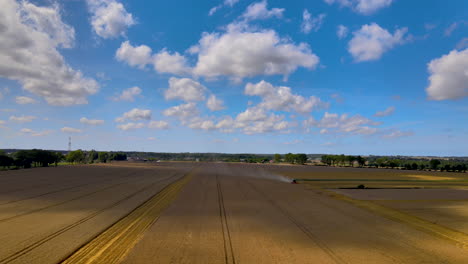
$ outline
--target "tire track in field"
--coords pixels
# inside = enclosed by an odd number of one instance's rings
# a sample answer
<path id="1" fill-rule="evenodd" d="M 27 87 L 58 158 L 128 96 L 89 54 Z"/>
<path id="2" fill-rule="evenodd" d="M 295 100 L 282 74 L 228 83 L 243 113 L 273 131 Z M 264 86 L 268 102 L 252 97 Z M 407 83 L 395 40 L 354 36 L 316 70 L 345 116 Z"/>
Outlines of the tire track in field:
<path id="1" fill-rule="evenodd" d="M 14 253 L 0 260 L 0 264 L 4 264 L 13 261 L 26 254 L 56 237 L 72 229 L 77 226 L 86 222 L 97 216 L 105 211 L 117 206 L 127 200 L 135 196 L 140 193 L 153 187 L 159 183 L 170 178 L 174 176 L 175 174 L 167 177 L 156 181 L 145 186 L 117 201 L 89 215 L 54 232 L 33 243 Z"/>
<path id="2" fill-rule="evenodd" d="M 225 262 L 226 264 L 230 263 L 235 264 L 236 262 L 234 253 L 233 249 L 231 236 L 227 220 L 226 211 L 224 203 L 224 199 L 222 191 L 221 184 L 220 184 L 218 175 L 217 173 L 216 177 L 218 196 L 219 212 L 220 220 L 222 228 L 223 240 L 224 248 Z"/>
<path id="3" fill-rule="evenodd" d="M 337 263 L 341 264 L 344 263 L 349 263 L 339 256 L 329 247 L 322 241 L 316 236 L 305 226 L 303 224 L 282 208 L 273 200 L 267 197 L 266 194 L 261 191 L 253 184 L 248 180 L 246 181 L 250 187 L 267 201 L 275 208 L 279 211 L 285 216 L 297 227 L 308 237 L 326 253 Z"/>
<path id="4" fill-rule="evenodd" d="M 127 254 L 139 240 L 143 234 L 159 217 L 162 211 L 168 207 L 177 196 L 182 189 L 191 179 L 191 173 L 189 172 L 180 177 L 169 184 L 115 223 L 110 227 L 98 235 L 61 262 L 62 264 L 71 263 L 75 264 L 80 263 L 117 263 L 123 260 Z"/>
<path id="5" fill-rule="evenodd" d="M 60 189 L 56 189 L 45 193 L 42 193 L 37 195 L 21 198 L 23 199 L 11 200 L 7 202 L 1 203 L 0 202 L 0 206 L 23 201 L 30 199 L 41 197 L 47 195 L 71 190 L 89 185 L 108 181 L 113 179 L 105 178 L 107 179 L 102 179 L 82 184 L 71 186 L 64 188 Z M 121 176 L 120 179 L 123 179 L 134 175 L 137 173 L 131 173 L 124 176 Z M 109 176 L 113 173 L 108 173 L 110 174 L 105 176 Z M 79 180 L 80 179 L 76 180 L 79 181 Z M 28 189 L 30 188 L 25 188 Z"/>
<path id="6" fill-rule="evenodd" d="M 412 244 L 402 240 L 399 240 L 398 243 L 399 245 L 403 245 L 408 248 L 410 248 L 415 251 L 419 255 L 421 259 L 424 257 L 430 259 L 437 258 L 440 263 L 444 263 L 444 260 L 435 255 L 429 254 L 425 251 L 420 248 L 416 247 Z M 348 212 L 337 206 L 326 203 L 320 199 L 316 199 L 315 201 L 321 204 L 326 207 L 332 208 L 337 211 L 346 216 L 354 219 L 358 222 L 362 222 L 362 219 L 353 215 Z M 379 253 L 388 258 L 393 260 L 396 263 L 400 263 L 405 261 L 397 258 L 393 255 L 386 253 L 387 248 L 379 246 L 374 244 L 370 247 L 379 251 Z M 328 194 L 324 193 L 325 190 L 321 190 L 309 189 L 318 195 L 328 197 L 333 194 L 328 193 Z M 394 243 L 395 239 L 384 236 L 380 236 L 380 238 L 390 243 Z M 377 233 L 382 233 L 383 231 L 381 230 Z"/>
<path id="7" fill-rule="evenodd" d="M 125 181 L 101 188 L 97 190 L 86 193 L 64 201 L 40 208 L 28 211 L 12 216 L 1 219 L 0 218 L 0 223 L 1 223 L 20 217 L 28 215 L 42 211 L 48 209 L 65 204 L 71 202 L 78 200 L 97 193 L 110 189 L 117 187 L 135 180 L 136 179 L 130 179 Z"/>
<path id="8" fill-rule="evenodd" d="M 465 249 L 468 249 L 468 235 L 462 232 L 440 225 L 431 222 L 419 217 L 408 214 L 404 212 L 375 203 L 371 201 L 361 200 L 354 199 L 328 190 L 323 191 L 328 192 L 328 196 L 335 199 L 343 201 L 391 220 L 408 225 L 416 229 L 426 233 L 432 235 L 445 239 Z"/>

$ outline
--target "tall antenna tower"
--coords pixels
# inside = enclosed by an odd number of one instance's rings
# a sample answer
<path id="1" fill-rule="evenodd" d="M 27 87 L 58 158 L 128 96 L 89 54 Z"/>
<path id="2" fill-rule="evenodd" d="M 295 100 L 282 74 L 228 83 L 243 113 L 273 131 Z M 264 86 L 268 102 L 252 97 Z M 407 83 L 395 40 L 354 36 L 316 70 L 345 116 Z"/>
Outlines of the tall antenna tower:
<path id="1" fill-rule="evenodd" d="M 68 150 L 70 153 L 71 149 L 71 135 L 69 138 L 68 146 Z"/>

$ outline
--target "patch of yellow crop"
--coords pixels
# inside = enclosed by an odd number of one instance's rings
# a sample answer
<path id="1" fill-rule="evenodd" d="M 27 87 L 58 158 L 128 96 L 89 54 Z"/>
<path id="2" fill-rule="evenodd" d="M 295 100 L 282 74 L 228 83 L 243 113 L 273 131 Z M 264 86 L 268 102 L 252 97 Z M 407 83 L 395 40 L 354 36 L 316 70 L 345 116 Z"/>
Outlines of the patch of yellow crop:
<path id="1" fill-rule="evenodd" d="M 423 175 L 405 175 L 405 176 L 420 180 L 432 180 L 430 181 L 437 180 L 457 180 L 457 178 L 451 177 L 441 176 Z"/>

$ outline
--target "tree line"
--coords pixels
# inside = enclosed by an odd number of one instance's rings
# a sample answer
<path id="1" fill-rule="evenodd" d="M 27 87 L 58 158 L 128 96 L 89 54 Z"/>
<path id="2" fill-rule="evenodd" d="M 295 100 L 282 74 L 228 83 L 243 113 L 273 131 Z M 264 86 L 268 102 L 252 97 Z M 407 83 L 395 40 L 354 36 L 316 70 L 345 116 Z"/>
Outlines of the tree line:
<path id="1" fill-rule="evenodd" d="M 298 164 L 302 165 L 306 163 L 308 159 L 307 155 L 302 153 L 297 154 L 289 153 L 288 153 L 283 156 L 279 154 L 275 154 L 274 157 L 273 161 L 276 163 L 282 162 L 282 161 L 293 164 Z"/>
<path id="2" fill-rule="evenodd" d="M 8 155 L 3 151 L 0 150 L 0 166 L 4 169 L 13 169 L 37 167 L 47 167 L 51 165 L 57 166 L 61 162 L 65 161 L 70 163 L 77 164 L 93 163 L 98 162 L 104 163 L 112 161 L 119 161 L 127 159 L 127 154 L 120 152 L 98 152 L 94 150 L 89 151 L 77 150 L 69 152 L 65 155 L 60 152 L 37 149 L 30 150 L 19 150 Z"/>
<path id="3" fill-rule="evenodd" d="M 127 160 L 127 154 L 120 152 L 109 152 L 90 150 L 92 151 L 84 151 L 80 149 L 78 150 L 72 151 L 67 154 L 65 158 L 66 161 L 72 163 L 79 163 L 84 164 L 88 163 L 91 164 L 97 162 L 104 163 L 112 161 L 122 161 Z"/>
<path id="4" fill-rule="evenodd" d="M 52 164 L 56 166 L 59 162 L 64 159 L 63 153 L 38 149 L 33 149 L 31 150 L 21 150 L 16 152 L 11 155 L 8 155 L 4 152 L 0 152 L 0 166 L 4 168 L 20 168 L 43 167 L 47 167 Z"/>
<path id="5" fill-rule="evenodd" d="M 444 160 L 434 159 L 427 160 L 413 159 L 405 159 L 386 157 L 372 157 L 366 158 L 359 156 L 345 155 L 322 155 L 321 162 L 329 166 L 355 166 L 364 167 L 401 169 L 410 170 L 431 170 L 453 172 L 467 172 L 467 161 Z"/>

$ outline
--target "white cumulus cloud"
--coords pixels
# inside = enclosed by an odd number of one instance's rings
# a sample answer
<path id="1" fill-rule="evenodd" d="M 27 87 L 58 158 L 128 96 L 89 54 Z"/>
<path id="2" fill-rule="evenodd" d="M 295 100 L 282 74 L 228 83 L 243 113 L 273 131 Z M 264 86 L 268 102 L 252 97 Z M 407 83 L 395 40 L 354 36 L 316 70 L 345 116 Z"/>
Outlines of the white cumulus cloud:
<path id="1" fill-rule="evenodd" d="M 349 31 L 347 27 L 343 25 L 339 25 L 337 28 L 337 35 L 339 39 L 347 38 L 345 37 L 348 35 L 348 31 Z"/>
<path id="2" fill-rule="evenodd" d="M 405 28 L 398 29 L 392 34 L 387 30 L 374 23 L 364 25 L 358 30 L 353 33 L 353 37 L 348 44 L 348 50 L 356 62 L 379 60 L 383 54 L 397 45 L 405 43 L 405 34 L 409 31 Z"/>
<path id="3" fill-rule="evenodd" d="M 310 33 L 312 31 L 317 32 L 321 27 L 326 16 L 326 14 L 320 14 L 316 17 L 313 17 L 307 9 L 304 9 L 303 14 L 303 21 L 301 25 L 301 31 L 306 34 Z"/>
<path id="4" fill-rule="evenodd" d="M 240 0 L 224 0 L 223 3 L 216 6 L 215 6 L 209 10 L 209 15 L 211 16 L 224 6 L 234 7 L 233 6 Z"/>
<path id="5" fill-rule="evenodd" d="M 117 128 L 124 131 L 132 130 L 137 129 L 144 128 L 145 126 L 145 124 L 140 122 L 141 123 L 137 123 L 129 122 L 129 123 L 118 125 Z"/>
<path id="6" fill-rule="evenodd" d="M 131 13 L 127 12 L 123 4 L 115 0 L 87 0 L 88 7 L 92 15 L 91 22 L 94 32 L 99 36 L 106 39 L 119 37 L 120 36 L 124 36 L 128 28 L 136 23 Z"/>
<path id="7" fill-rule="evenodd" d="M 263 1 L 250 4 L 245 11 L 242 16 L 245 20 L 261 20 L 270 18 L 275 17 L 280 18 L 282 17 L 285 10 L 284 8 L 276 8 L 268 9 L 267 5 L 268 5 L 266 0 L 263 0 Z"/>
<path id="8" fill-rule="evenodd" d="M 308 98 L 299 95 L 293 94 L 290 87 L 282 86 L 278 86 L 276 87 L 269 83 L 263 80 L 256 84 L 248 83 L 245 87 L 244 93 L 247 95 L 256 96 L 260 96 L 263 100 L 258 106 L 262 108 L 273 110 L 295 112 L 302 114 L 308 113 L 315 109 L 320 109 L 327 108 L 329 104 L 321 101 L 319 97 L 312 96 Z"/>
<path id="9" fill-rule="evenodd" d="M 163 111 L 163 115 L 168 116 L 175 117 L 180 119 L 184 119 L 198 115 L 198 110 L 195 103 L 191 102 L 189 103 L 183 104 L 176 106 L 171 107 Z"/>
<path id="10" fill-rule="evenodd" d="M 53 130 L 49 130 L 37 131 L 27 128 L 22 128 L 20 131 L 21 133 L 30 135 L 31 136 L 35 137 L 46 136 L 54 132 Z"/>
<path id="11" fill-rule="evenodd" d="M 198 53 L 198 60 L 193 72 L 195 75 L 204 76 L 210 78 L 215 78 L 219 76 L 228 76 L 235 80 L 240 80 L 246 77 L 251 77 L 259 75 L 275 75 L 280 74 L 286 77 L 293 72 L 299 67 L 304 67 L 308 69 L 314 69 L 319 62 L 319 58 L 313 53 L 307 43 L 301 43 L 296 45 L 289 40 L 280 38 L 274 30 L 265 30 L 253 32 L 246 31 L 241 28 L 231 25 L 225 33 L 204 33 L 197 46 L 191 48 Z"/>
<path id="12" fill-rule="evenodd" d="M 104 124 L 104 120 L 93 119 L 89 119 L 85 117 L 81 117 L 83 118 L 80 118 L 80 123 L 88 125 L 94 125 L 92 126 L 100 125 Z"/>
<path id="13" fill-rule="evenodd" d="M 312 117 L 303 121 L 303 125 L 307 128 L 314 127 L 320 128 L 320 134 L 339 134 L 366 135 L 370 135 L 375 134 L 380 131 L 374 126 L 378 126 L 382 123 L 373 121 L 365 117 L 358 115 L 350 116 L 346 114 L 338 115 L 340 114 L 330 113 L 326 112 L 322 118 L 318 121 L 313 119 Z"/>
<path id="14" fill-rule="evenodd" d="M 34 104 L 38 102 L 34 99 L 29 97 L 23 96 L 18 96 L 15 98 L 15 102 L 18 104 L 24 105 L 25 104 Z"/>
<path id="15" fill-rule="evenodd" d="M 342 7 L 348 7 L 355 11 L 356 12 L 365 15 L 370 15 L 376 12 L 381 9 L 389 6 L 392 4 L 393 0 L 323 0 L 327 3 L 330 4 L 337 3 Z"/>
<path id="16" fill-rule="evenodd" d="M 212 111 L 219 111 L 225 109 L 224 104 L 222 100 L 217 98 L 215 95 L 210 95 L 206 103 L 206 106 Z"/>
<path id="17" fill-rule="evenodd" d="M 122 91 L 122 92 L 119 96 L 113 97 L 113 100 L 116 101 L 128 101 L 132 102 L 134 101 L 136 96 L 140 95 L 142 91 L 142 89 L 136 86 L 135 86 Z"/>
<path id="18" fill-rule="evenodd" d="M 145 45 L 136 46 L 132 46 L 129 41 L 124 41 L 116 52 L 116 59 L 120 61 L 125 62 L 134 67 L 143 68 L 147 65 L 152 63 L 152 49 Z"/>
<path id="19" fill-rule="evenodd" d="M 64 127 L 60 129 L 62 130 L 61 131 L 64 133 L 82 133 L 82 130 L 70 127 Z"/>
<path id="20" fill-rule="evenodd" d="M 164 95 L 166 100 L 171 100 L 178 99 L 183 100 L 188 102 L 195 101 L 200 101 L 205 99 L 205 93 L 207 90 L 207 88 L 198 82 L 193 80 L 189 78 L 181 78 L 171 77 L 169 80 L 169 88 L 166 90 Z"/>
<path id="21" fill-rule="evenodd" d="M 152 121 L 148 124 L 148 128 L 157 129 L 168 129 L 169 127 L 169 123 L 165 121 Z"/>
<path id="22" fill-rule="evenodd" d="M 134 46 L 128 41 L 124 41 L 116 52 L 116 60 L 124 62 L 133 67 L 137 67 L 143 70 L 148 65 L 153 65 L 155 71 L 162 73 L 169 73 L 179 75 L 190 75 L 192 70 L 188 65 L 187 59 L 182 55 L 176 52 L 172 54 L 165 49 L 155 54 L 152 53 L 152 49 L 146 45 Z"/>
<path id="23" fill-rule="evenodd" d="M 434 59 L 428 63 L 428 71 L 430 72 L 429 81 L 429 86 L 425 89 L 429 99 L 434 100 L 438 100 L 457 99 L 468 96 L 468 48 L 461 51 L 453 50 L 448 54 L 444 55 L 439 58 Z"/>
<path id="24" fill-rule="evenodd" d="M 395 108 L 396 107 L 393 106 L 389 107 L 383 111 L 380 111 L 376 112 L 374 116 L 379 117 L 383 117 L 391 115 L 395 112 Z"/>
<path id="25" fill-rule="evenodd" d="M 36 95 L 43 97 L 49 104 L 66 106 L 76 104 L 87 104 L 87 96 L 97 93 L 99 86 L 94 79 L 84 77 L 80 71 L 75 70 L 66 63 L 58 48 L 69 48 L 73 46 L 74 40 L 74 29 L 61 20 L 59 5 L 45 6 L 37 6 L 27 1 L 18 2 L 11 0 L 3 0 L 0 12 L 0 23 L 1 27 L 0 42 L 0 77 L 18 81 L 24 89 Z"/>
<path id="26" fill-rule="evenodd" d="M 171 54 L 164 49 L 163 50 L 154 55 L 153 58 L 154 69 L 160 73 L 170 73 L 178 75 L 187 75 L 191 73 L 191 69 L 188 65 L 187 59 L 182 55 L 176 52 Z"/>
<path id="27" fill-rule="evenodd" d="M 38 118 L 34 116 L 27 116 L 23 115 L 21 116 L 10 116 L 9 120 L 14 122 L 21 123 L 26 123 L 31 122 L 36 119 Z"/>
<path id="28" fill-rule="evenodd" d="M 116 118 L 115 122 L 124 122 L 128 120 L 136 121 L 143 120 L 150 120 L 152 116 L 152 111 L 143 109 L 142 109 L 135 108 L 125 113 L 120 117 Z"/>

